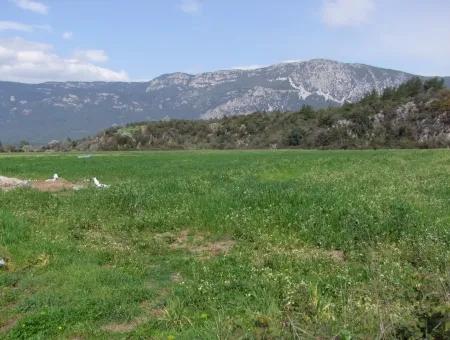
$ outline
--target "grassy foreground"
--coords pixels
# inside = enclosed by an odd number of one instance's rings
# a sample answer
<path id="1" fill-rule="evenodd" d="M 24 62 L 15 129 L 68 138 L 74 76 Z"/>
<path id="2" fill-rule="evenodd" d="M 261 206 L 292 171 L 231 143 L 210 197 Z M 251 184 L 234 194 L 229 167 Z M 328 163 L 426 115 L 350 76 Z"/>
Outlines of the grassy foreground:
<path id="1" fill-rule="evenodd" d="M 79 160 L 76 154 L 53 154 L 0 156 L 0 175 L 40 179 L 49 177 L 55 172 L 72 182 L 95 176 L 112 187 L 102 190 L 90 189 L 49 193 L 25 189 L 0 193 L 0 257 L 9 260 L 7 269 L 0 269 L 0 338 L 58 338 L 87 339 L 94 338 L 217 339 L 238 338 L 373 338 L 447 338 L 450 334 L 450 152 L 446 150 L 402 151 L 294 151 L 105 153 Z"/>

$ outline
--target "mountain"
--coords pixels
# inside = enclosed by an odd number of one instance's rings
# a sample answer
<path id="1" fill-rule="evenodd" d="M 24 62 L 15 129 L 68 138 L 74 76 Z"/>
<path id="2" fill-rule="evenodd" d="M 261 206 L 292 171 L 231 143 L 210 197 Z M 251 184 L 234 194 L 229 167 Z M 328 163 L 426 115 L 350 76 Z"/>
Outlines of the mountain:
<path id="1" fill-rule="evenodd" d="M 109 128 L 94 137 L 69 142 L 55 143 L 36 150 L 68 151 L 73 150 L 88 151 L 165 149 L 238 149 L 277 148 L 420 148 L 450 147 L 450 90 L 445 88 L 443 82 L 435 79 L 423 80 L 419 78 L 412 78 L 394 89 L 386 90 L 381 94 L 371 93 L 355 103 L 315 110 L 309 106 L 305 106 L 296 112 L 263 112 L 206 120 L 177 120 L 135 123 L 120 127 Z"/>
<path id="2" fill-rule="evenodd" d="M 385 88 L 397 86 L 413 76 L 407 73 L 359 64 L 350 64 L 320 59 L 315 59 L 310 61 L 280 64 L 253 70 L 225 70 L 194 75 L 183 73 L 173 73 L 160 76 L 148 82 L 51 82 L 39 84 L 26 84 L 7 82 L 0 82 L 0 140 L 4 143 L 14 143 L 20 140 L 27 140 L 34 143 L 46 143 L 51 139 L 78 138 L 93 134 L 102 129 L 115 125 L 121 125 L 129 122 L 175 118 L 180 119 L 217 118 L 231 115 L 246 114 L 257 111 L 295 111 L 306 103 L 316 108 L 341 105 L 345 102 L 355 102 L 373 89 L 380 92 Z"/>

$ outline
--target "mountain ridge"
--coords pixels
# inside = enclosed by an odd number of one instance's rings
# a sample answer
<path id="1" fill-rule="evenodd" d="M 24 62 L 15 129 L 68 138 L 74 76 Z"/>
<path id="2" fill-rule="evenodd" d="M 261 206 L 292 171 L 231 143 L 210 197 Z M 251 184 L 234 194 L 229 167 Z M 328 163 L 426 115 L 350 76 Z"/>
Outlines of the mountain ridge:
<path id="1" fill-rule="evenodd" d="M 0 82 L 0 140 L 4 143 L 15 143 L 21 140 L 28 140 L 34 143 L 46 143 L 51 139 L 78 138 L 93 134 L 102 129 L 115 125 L 121 125 L 135 121 L 170 119 L 208 119 L 241 114 L 247 114 L 258 111 L 296 111 L 303 105 L 310 105 L 316 108 L 331 106 L 338 106 L 346 102 L 355 102 L 372 90 L 380 92 L 387 87 L 395 87 L 414 76 L 414 74 L 357 63 L 343 63 L 326 59 L 313 59 L 308 61 L 282 63 L 251 70 L 233 69 L 191 74 L 179 72 L 163 74 L 147 82 L 48 82 L 37 84 L 26 84 L 14 82 Z M 450 78 L 446 78 L 446 83 L 450 84 Z"/>

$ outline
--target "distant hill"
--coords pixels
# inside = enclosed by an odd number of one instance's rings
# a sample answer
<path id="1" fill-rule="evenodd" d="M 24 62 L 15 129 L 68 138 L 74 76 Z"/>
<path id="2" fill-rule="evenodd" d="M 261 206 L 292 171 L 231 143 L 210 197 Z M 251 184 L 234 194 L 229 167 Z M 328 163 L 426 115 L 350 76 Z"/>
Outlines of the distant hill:
<path id="1" fill-rule="evenodd" d="M 248 114 L 254 112 L 296 111 L 306 104 L 318 108 L 341 105 L 346 102 L 355 102 L 372 90 L 380 92 L 387 87 L 397 86 L 414 76 L 407 73 L 359 64 L 349 64 L 328 60 L 316 59 L 310 61 L 279 64 L 253 70 L 225 70 L 194 75 L 183 73 L 175 73 L 163 75 L 148 82 L 125 83 L 117 82 L 69 82 L 34 84 L 26 84 L 7 82 L 0 82 L 0 140 L 4 143 L 14 143 L 25 140 L 35 143 L 45 143 L 53 139 L 78 138 L 94 134 L 98 131 L 116 124 L 121 125 L 136 121 L 151 121 L 165 119 L 178 119 L 219 118 L 225 116 Z M 445 80 L 450 84 L 450 77 Z"/>
<path id="2" fill-rule="evenodd" d="M 121 127 L 110 128 L 94 137 L 72 142 L 52 145 L 47 148 L 55 150 L 70 150 L 74 149 L 86 151 L 107 150 L 180 149 L 216 148 L 221 149 L 280 148 L 298 147 L 305 148 L 406 148 L 419 147 L 426 148 L 450 146 L 450 90 L 444 88 L 443 80 L 437 78 L 424 81 L 419 78 L 413 78 L 396 88 L 387 88 L 380 94 L 374 91 L 356 103 L 346 103 L 339 107 L 332 107 L 324 109 L 314 109 L 309 106 L 304 106 L 297 112 L 264 112 L 206 120 L 177 120 L 131 124 Z"/>
<path id="3" fill-rule="evenodd" d="M 450 77 L 444 77 L 444 80 L 446 87 L 450 88 Z"/>

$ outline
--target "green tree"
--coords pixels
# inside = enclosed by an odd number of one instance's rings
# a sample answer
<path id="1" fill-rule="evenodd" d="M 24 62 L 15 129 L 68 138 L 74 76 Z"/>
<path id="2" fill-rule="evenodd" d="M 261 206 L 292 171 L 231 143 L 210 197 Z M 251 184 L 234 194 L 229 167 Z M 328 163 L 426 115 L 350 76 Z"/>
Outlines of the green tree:
<path id="1" fill-rule="evenodd" d="M 303 137 L 301 130 L 297 128 L 295 128 L 291 130 L 287 137 L 287 144 L 290 146 L 298 146 L 301 144 Z"/>
<path id="2" fill-rule="evenodd" d="M 299 112 L 299 113 L 303 115 L 305 119 L 310 119 L 314 117 L 315 115 L 315 110 L 309 105 L 303 105 Z"/>
<path id="3" fill-rule="evenodd" d="M 424 82 L 423 86 L 425 90 L 433 89 L 434 90 L 439 90 L 444 88 L 444 80 L 443 78 L 435 77 L 430 79 L 429 79 Z"/>

